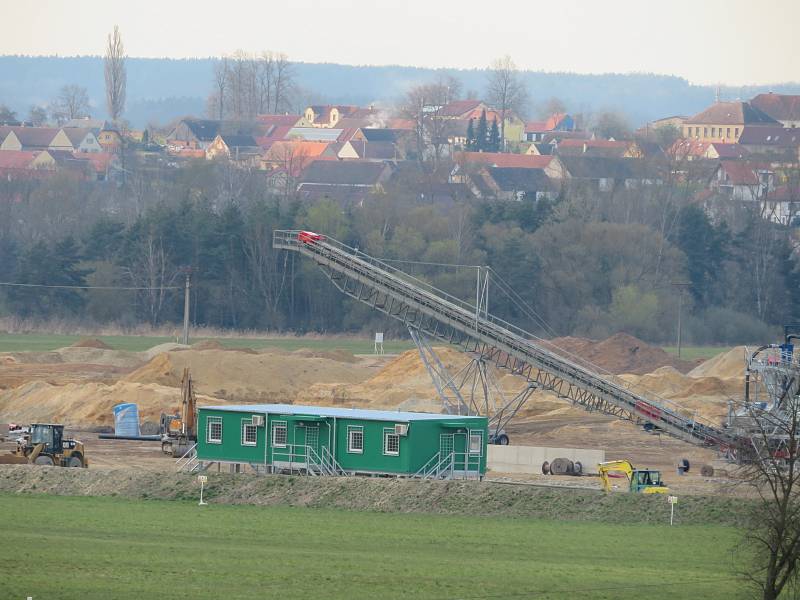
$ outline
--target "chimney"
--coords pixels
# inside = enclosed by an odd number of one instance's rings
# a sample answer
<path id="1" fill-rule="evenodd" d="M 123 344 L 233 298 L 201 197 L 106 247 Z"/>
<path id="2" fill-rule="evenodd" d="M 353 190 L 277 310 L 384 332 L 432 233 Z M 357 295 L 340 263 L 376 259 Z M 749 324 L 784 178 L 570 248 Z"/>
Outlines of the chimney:
<path id="1" fill-rule="evenodd" d="M 585 142 L 583 142 L 583 147 L 582 149 L 583 153 L 586 153 L 588 149 L 588 144 Z"/>

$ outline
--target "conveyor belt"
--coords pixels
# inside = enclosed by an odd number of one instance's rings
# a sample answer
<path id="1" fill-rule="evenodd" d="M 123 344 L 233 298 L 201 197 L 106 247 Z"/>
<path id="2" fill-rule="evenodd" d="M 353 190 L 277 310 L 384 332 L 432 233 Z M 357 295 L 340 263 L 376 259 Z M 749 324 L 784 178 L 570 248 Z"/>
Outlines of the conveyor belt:
<path id="1" fill-rule="evenodd" d="M 727 447 L 735 444 L 735 438 L 725 430 L 687 415 L 680 407 L 668 401 L 634 389 L 629 383 L 610 375 L 601 375 L 537 344 L 535 336 L 474 307 L 382 262 L 330 238 L 315 235 L 301 235 L 300 231 L 279 230 L 274 232 L 273 247 L 298 252 L 316 262 L 340 291 L 432 337 L 460 346 L 466 351 L 479 354 L 499 367 L 524 377 L 536 387 L 553 392 L 590 411 L 598 411 L 644 425 L 651 424 L 667 434 L 694 444 Z"/>

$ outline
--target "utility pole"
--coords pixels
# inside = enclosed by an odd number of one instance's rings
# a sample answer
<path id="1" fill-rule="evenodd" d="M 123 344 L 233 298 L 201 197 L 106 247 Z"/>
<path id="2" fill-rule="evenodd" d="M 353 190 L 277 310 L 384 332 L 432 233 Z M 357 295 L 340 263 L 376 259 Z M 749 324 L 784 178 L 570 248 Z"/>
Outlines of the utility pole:
<path id="1" fill-rule="evenodd" d="M 682 336 L 682 309 L 683 299 L 685 291 L 691 284 L 690 282 L 672 282 L 672 286 L 678 287 L 679 291 L 678 311 L 677 322 L 677 355 L 679 359 L 681 358 Z"/>
<path id="2" fill-rule="evenodd" d="M 189 325 L 190 303 L 190 292 L 191 284 L 190 280 L 191 274 L 191 268 L 189 267 L 184 269 L 185 273 L 184 304 L 183 332 L 182 343 L 187 346 L 189 342 Z"/>

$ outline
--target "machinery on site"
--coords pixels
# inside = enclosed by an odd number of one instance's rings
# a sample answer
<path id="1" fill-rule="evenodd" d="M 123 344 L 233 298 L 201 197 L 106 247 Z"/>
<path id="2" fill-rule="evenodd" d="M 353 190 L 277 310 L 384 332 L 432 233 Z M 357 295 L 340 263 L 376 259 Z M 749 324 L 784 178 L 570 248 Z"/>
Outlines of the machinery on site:
<path id="1" fill-rule="evenodd" d="M 536 336 L 497 317 L 488 311 L 488 304 L 479 288 L 474 305 L 455 297 L 382 261 L 324 235 L 306 231 L 276 230 L 273 236 L 273 247 L 298 253 L 314 261 L 341 292 L 400 321 L 407 327 L 430 371 L 439 370 L 440 363 L 429 350 L 428 337 L 458 346 L 474 358 L 472 372 L 459 377 L 440 372 L 437 387 L 445 412 L 449 414 L 481 414 L 489 418 L 490 435 L 497 439 L 535 390 L 548 391 L 590 411 L 597 411 L 636 423 L 700 446 L 733 447 L 739 442 L 731 431 L 701 419 L 669 401 L 655 396 L 611 374 L 601 374 L 575 356 L 568 358 L 554 351 Z M 484 393 L 495 385 L 487 377 L 491 365 L 526 379 L 527 384 L 513 397 Z"/>
<path id="2" fill-rule="evenodd" d="M 609 478 L 616 474 L 620 474 L 626 478 L 630 492 L 648 494 L 669 494 L 669 489 L 662 480 L 660 471 L 649 469 L 636 469 L 628 460 L 617 460 L 599 463 L 598 470 L 604 491 L 608 492 L 612 491 L 612 484 Z"/>
<path id="3" fill-rule="evenodd" d="M 180 410 L 173 415 L 162 413 L 160 419 L 160 430 L 162 451 L 166 454 L 175 457 L 183 457 L 197 442 L 196 399 L 189 368 L 185 368 L 183 373 L 181 389 L 181 403 Z"/>
<path id="4" fill-rule="evenodd" d="M 777 460 L 778 465 L 788 454 L 789 433 L 784 424 L 790 421 L 787 411 L 794 410 L 797 402 L 800 398 L 800 353 L 794 352 L 794 342 L 800 339 L 800 324 L 785 325 L 783 343 L 762 345 L 754 350 L 746 352 L 744 403 L 736 409 L 733 403 L 729 403 L 728 417 L 725 425 L 736 437 L 747 442 L 730 449 L 729 458 L 737 462 L 746 462 L 759 459 Z"/>
<path id="5" fill-rule="evenodd" d="M 88 461 L 83 443 L 75 439 L 64 437 L 64 424 L 35 423 L 30 425 L 29 432 L 17 440 L 17 448 L 11 453 L 4 455 L 0 455 L 0 464 L 34 464 L 44 466 L 79 467 L 88 467 Z"/>

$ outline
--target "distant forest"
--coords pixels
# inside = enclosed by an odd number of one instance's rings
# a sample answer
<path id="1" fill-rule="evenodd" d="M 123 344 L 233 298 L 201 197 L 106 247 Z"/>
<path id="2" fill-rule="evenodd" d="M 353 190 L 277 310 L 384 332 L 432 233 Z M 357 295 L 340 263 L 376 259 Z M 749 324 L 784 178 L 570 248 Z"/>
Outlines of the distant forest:
<path id="1" fill-rule="evenodd" d="M 559 98 L 571 112 L 587 113 L 608 110 L 624 113 L 634 126 L 664 116 L 696 113 L 713 101 L 717 90 L 712 86 L 696 86 L 679 77 L 648 74 L 611 74 L 595 75 L 524 71 L 522 77 L 528 88 L 530 99 L 528 110 L 530 117 L 551 98 Z M 389 104 L 403 96 L 412 85 L 432 80 L 441 73 L 460 79 L 465 96 L 482 95 L 486 84 L 486 73 L 482 68 L 469 70 L 447 69 L 438 70 L 398 66 L 354 66 L 320 63 L 294 63 L 295 80 L 301 89 L 296 101 L 298 105 L 308 102 L 360 104 L 381 103 Z M 160 59 L 128 58 L 127 107 L 124 116 L 134 128 L 152 124 L 163 125 L 181 116 L 205 114 L 207 98 L 212 88 L 213 59 Z M 32 105 L 47 105 L 57 96 L 61 87 L 70 83 L 84 87 L 89 91 L 93 116 L 106 117 L 102 57 L 50 57 L 0 56 L 0 104 L 6 104 L 24 118 Z M 765 91 L 800 94 L 800 83 L 767 86 L 723 87 L 720 94 L 724 99 L 748 98 Z"/>

